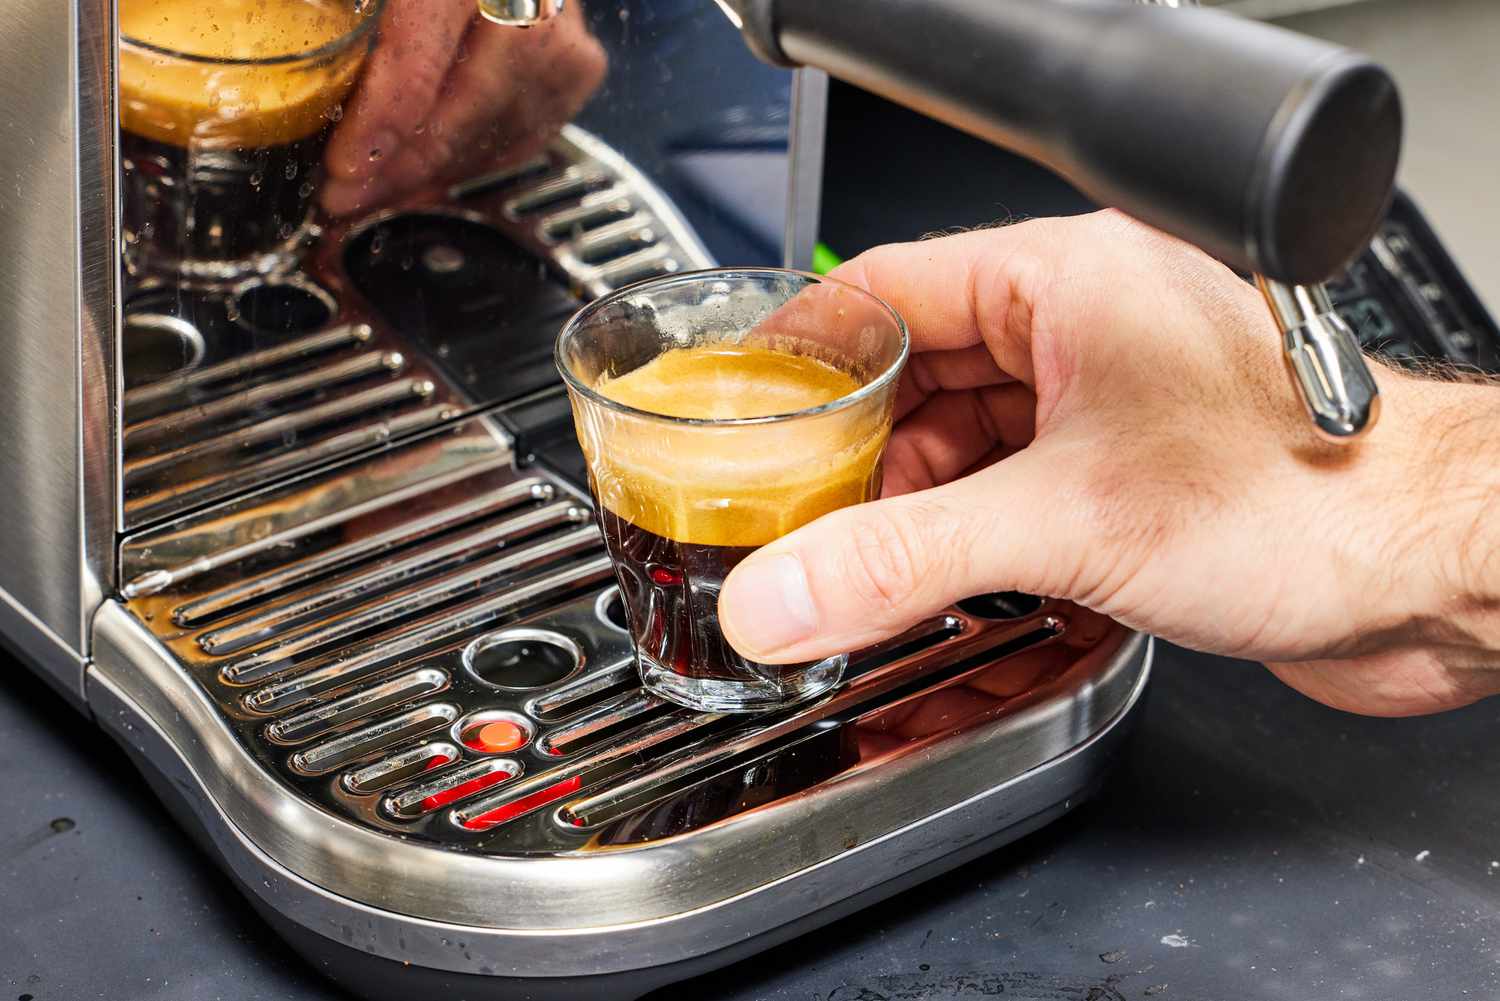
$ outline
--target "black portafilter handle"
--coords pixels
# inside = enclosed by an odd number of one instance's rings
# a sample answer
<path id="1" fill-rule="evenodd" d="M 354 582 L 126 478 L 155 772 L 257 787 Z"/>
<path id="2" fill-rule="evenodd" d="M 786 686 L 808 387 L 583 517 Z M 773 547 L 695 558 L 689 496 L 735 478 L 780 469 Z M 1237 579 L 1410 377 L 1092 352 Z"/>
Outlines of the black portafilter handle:
<path id="1" fill-rule="evenodd" d="M 1397 90 L 1387 71 L 1362 55 L 1276 27 L 1209 10 L 1154 7 L 1113 0 L 718 0 L 737 19 L 756 54 L 777 64 L 811 66 L 1044 164 L 1094 199 L 1197 244 L 1238 270 L 1294 284 L 1320 283 L 1340 270 L 1367 245 L 1389 205 L 1400 149 L 1403 119 Z"/>

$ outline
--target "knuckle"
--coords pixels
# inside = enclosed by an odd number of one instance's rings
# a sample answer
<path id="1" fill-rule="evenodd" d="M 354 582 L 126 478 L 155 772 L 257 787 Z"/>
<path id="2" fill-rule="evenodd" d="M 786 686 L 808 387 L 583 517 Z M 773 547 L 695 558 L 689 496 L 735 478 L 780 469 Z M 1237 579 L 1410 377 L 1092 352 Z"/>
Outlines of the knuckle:
<path id="1" fill-rule="evenodd" d="M 885 613 L 894 612 L 904 607 L 919 590 L 923 550 L 914 519 L 883 514 L 868 518 L 856 526 L 853 543 L 845 553 L 841 576 L 855 598 L 863 605 Z"/>
<path id="2" fill-rule="evenodd" d="M 578 76 L 575 88 L 585 94 L 591 93 L 602 83 L 608 70 L 609 62 L 606 51 L 602 44 L 591 34 L 584 34 L 573 48 L 572 55 Z"/>
<path id="3" fill-rule="evenodd" d="M 435 60 L 423 60 L 411 61 L 403 85 L 390 104 L 391 111 L 404 124 L 420 125 L 431 103 L 438 95 L 447 76 L 447 65 Z"/>
<path id="4" fill-rule="evenodd" d="M 1097 451 L 1077 462 L 1081 471 L 1076 494 L 1070 499 L 1077 504 L 1080 521 L 1088 525 L 1095 544 L 1089 558 L 1080 560 L 1068 585 L 1073 597 L 1094 607 L 1116 608 L 1127 590 L 1140 597 L 1144 570 L 1153 562 L 1173 560 L 1188 548 L 1200 544 L 1207 527 L 1219 523 L 1222 512 L 1233 503 L 1206 447 L 1181 441 L 1182 436 L 1168 430 L 1136 427 L 1097 444 Z"/>

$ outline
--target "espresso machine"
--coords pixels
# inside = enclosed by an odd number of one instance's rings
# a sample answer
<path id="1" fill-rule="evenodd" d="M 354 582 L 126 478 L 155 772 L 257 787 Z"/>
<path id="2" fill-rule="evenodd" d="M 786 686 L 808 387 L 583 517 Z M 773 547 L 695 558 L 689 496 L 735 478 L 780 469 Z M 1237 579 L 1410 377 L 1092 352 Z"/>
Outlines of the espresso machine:
<path id="1" fill-rule="evenodd" d="M 1400 109 L 1389 77 L 1361 56 L 1221 13 L 1106 0 L 681 0 L 665 3 L 538 0 L 313 2 L 320 17 L 290 49 L 263 4 L 177 0 L 14 0 L 0 51 L 0 309 L 11 347 L 0 390 L 9 471 L 0 630 L 26 663 L 112 737 L 289 946 L 358 994 L 374 997 L 634 997 L 818 927 L 1041 827 L 1084 801 L 1103 779 L 1146 691 L 1152 641 L 1071 603 L 1015 593 L 978 595 L 854 657 L 844 683 L 811 703 L 756 716 L 689 712 L 642 692 L 551 349 L 559 326 L 585 300 L 640 279 L 724 263 L 808 265 L 817 233 L 828 73 L 1046 164 L 1094 198 L 1198 243 L 1258 280 L 1284 332 L 1291 385 L 1307 402 L 1310 435 L 1352 439 L 1376 418 L 1379 403 L 1354 336 L 1321 285 L 1368 246 L 1388 206 L 1400 138 Z"/>

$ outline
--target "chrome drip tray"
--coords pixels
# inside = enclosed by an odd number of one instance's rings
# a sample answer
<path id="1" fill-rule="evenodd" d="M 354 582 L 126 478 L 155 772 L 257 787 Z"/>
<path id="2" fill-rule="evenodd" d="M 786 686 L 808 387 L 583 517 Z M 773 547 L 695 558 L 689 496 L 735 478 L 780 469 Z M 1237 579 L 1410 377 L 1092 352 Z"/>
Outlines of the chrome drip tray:
<path id="1" fill-rule="evenodd" d="M 817 701 L 758 716 L 698 713 L 642 691 L 549 352 L 559 321 L 580 299 L 637 278 L 711 263 L 671 205 L 619 155 L 571 126 L 540 160 L 326 235 L 302 271 L 232 289 L 142 289 L 125 304 L 127 345 L 151 363 L 123 395 L 124 504 L 118 594 L 94 618 L 88 705 L 207 840 L 251 900 L 297 949 L 363 994 L 382 997 L 626 998 L 761 949 L 1021 835 L 1069 809 L 1099 783 L 1145 686 L 1150 642 L 1082 609 L 1023 595 L 979 596 L 853 658 L 844 683 Z"/>
<path id="2" fill-rule="evenodd" d="M 424 970 L 474 977 L 479 996 L 533 995 L 539 978 L 622 978 L 598 996 L 627 995 L 826 918 L 840 902 L 892 892 L 914 874 L 1015 836 L 1074 804 L 1098 779 L 1146 678 L 1146 641 L 1070 604 L 1009 596 L 965 603 L 854 659 L 846 681 L 823 699 L 757 717 L 701 713 L 667 704 L 640 690 L 601 540 L 580 487 L 538 466 L 518 466 L 499 414 L 471 417 L 329 470 L 130 537 L 123 546 L 124 598 L 99 616 L 90 697 L 106 727 L 176 781 L 253 899 L 302 930 L 292 944 L 323 960 L 347 946 Z"/>
<path id="3" fill-rule="evenodd" d="M 640 690 L 607 559 L 586 501 L 575 488 L 543 469 L 514 469 L 503 432 L 482 418 L 199 522 L 190 521 L 131 539 L 123 553 L 129 610 L 193 677 L 252 756 L 308 800 L 372 829 L 475 853 L 559 851 L 669 836 L 731 816 L 737 807 L 792 793 L 860 763 L 857 719 L 942 681 L 967 693 L 971 713 L 995 712 L 1024 691 L 1044 688 L 1070 667 L 1069 612 L 1053 603 L 991 603 L 975 614 L 955 609 L 852 661 L 846 685 L 810 706 L 753 718 L 682 710 Z M 726 799 L 714 779 L 733 773 L 736 794 Z M 440 452 L 461 451 L 463 462 L 444 472 Z M 994 661 L 1011 659 L 997 682 Z M 408 483 L 407 468 L 427 474 Z"/>

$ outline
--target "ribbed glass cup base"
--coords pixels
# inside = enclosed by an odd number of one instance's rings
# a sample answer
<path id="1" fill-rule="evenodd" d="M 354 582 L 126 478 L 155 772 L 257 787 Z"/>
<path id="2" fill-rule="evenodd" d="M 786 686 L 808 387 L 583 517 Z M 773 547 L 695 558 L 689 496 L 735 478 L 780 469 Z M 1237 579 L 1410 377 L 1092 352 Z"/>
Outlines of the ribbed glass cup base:
<path id="1" fill-rule="evenodd" d="M 847 655 L 839 655 L 806 665 L 764 666 L 765 677 L 742 680 L 707 679 L 684 676 L 638 653 L 638 660 L 643 685 L 649 691 L 671 702 L 705 712 L 749 712 L 773 710 L 812 699 L 829 691 L 841 681 L 848 659 Z"/>

